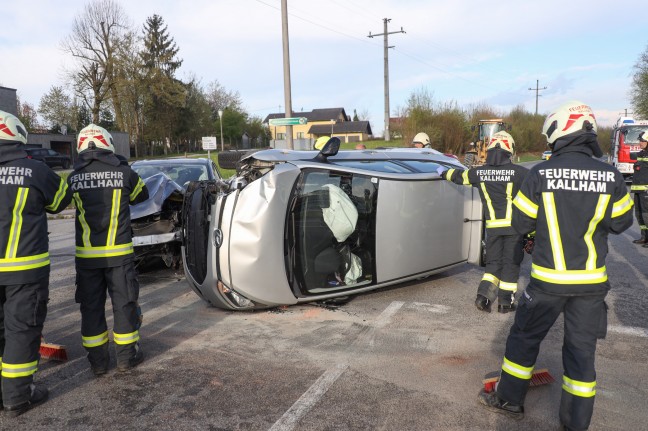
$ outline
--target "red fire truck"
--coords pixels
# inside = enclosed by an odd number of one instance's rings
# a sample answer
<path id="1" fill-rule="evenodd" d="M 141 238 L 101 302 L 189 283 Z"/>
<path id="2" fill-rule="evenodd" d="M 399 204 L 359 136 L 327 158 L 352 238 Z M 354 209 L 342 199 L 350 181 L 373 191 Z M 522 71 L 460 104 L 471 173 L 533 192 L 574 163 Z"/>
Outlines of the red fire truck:
<path id="1" fill-rule="evenodd" d="M 639 141 L 639 135 L 643 132 L 648 132 L 648 121 L 640 120 L 635 120 L 629 117 L 620 117 L 615 124 L 612 134 L 610 149 L 610 161 L 623 175 L 626 181 L 630 181 L 633 173 L 633 165 L 636 160 L 636 153 L 640 152 Z M 635 159 L 630 158 L 632 153 Z"/>

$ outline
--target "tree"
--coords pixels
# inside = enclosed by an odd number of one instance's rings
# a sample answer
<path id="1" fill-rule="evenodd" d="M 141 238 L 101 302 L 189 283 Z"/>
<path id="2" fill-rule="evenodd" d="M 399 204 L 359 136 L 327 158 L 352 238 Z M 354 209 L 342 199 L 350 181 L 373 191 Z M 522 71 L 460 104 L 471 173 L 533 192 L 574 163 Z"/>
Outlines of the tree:
<path id="1" fill-rule="evenodd" d="M 636 115 L 642 118 L 648 118 L 648 46 L 645 51 L 640 56 L 634 67 L 635 71 L 630 91 L 633 109 Z"/>
<path id="2" fill-rule="evenodd" d="M 26 128 L 28 132 L 36 131 L 40 129 L 37 118 L 37 112 L 32 105 L 27 102 L 21 103 L 19 95 L 17 98 L 17 117 L 22 123 Z"/>
<path id="3" fill-rule="evenodd" d="M 212 109 L 213 113 L 213 118 L 216 118 L 218 110 L 222 110 L 226 108 L 238 111 L 242 111 L 242 101 L 238 92 L 234 91 L 229 91 L 216 80 L 208 84 L 206 95 L 208 102 Z"/>
<path id="4" fill-rule="evenodd" d="M 162 18 L 158 15 L 153 15 L 147 19 L 143 29 L 144 37 L 144 46 L 140 53 L 140 58 L 144 68 L 144 78 L 147 99 L 145 106 L 146 119 L 148 134 L 153 140 L 162 141 L 165 155 L 171 142 L 175 129 L 174 124 L 179 120 L 180 108 L 185 106 L 186 99 L 185 86 L 175 78 L 175 73 L 182 63 L 177 57 L 178 49 L 173 39 L 169 34 Z"/>
<path id="5" fill-rule="evenodd" d="M 74 123 L 72 102 L 70 97 L 61 86 L 52 86 L 48 92 L 41 99 L 39 105 L 38 112 L 45 121 L 47 127 L 53 130 L 57 130 L 61 126 L 65 126 L 69 128 Z"/>
<path id="6" fill-rule="evenodd" d="M 101 111 L 108 99 L 112 99 L 112 103 L 118 115 L 117 122 L 121 128 L 123 121 L 121 114 L 120 102 L 115 85 L 114 69 L 116 48 L 123 42 L 124 34 L 128 32 L 128 25 L 126 16 L 121 6 L 113 0 L 93 0 L 85 6 L 83 12 L 76 16 L 73 23 L 72 33 L 62 41 L 62 50 L 75 58 L 76 64 L 68 73 L 74 87 L 76 94 L 91 111 L 93 122 L 99 123 Z"/>

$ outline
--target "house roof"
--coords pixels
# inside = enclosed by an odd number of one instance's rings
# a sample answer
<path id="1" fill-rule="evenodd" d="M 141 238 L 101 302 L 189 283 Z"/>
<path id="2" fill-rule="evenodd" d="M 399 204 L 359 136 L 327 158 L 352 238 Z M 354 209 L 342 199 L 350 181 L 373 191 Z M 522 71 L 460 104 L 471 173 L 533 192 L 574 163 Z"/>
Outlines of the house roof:
<path id="1" fill-rule="evenodd" d="M 333 134 L 360 133 L 365 133 L 372 136 L 372 133 L 369 121 L 347 121 L 345 122 L 339 122 L 332 124 L 333 128 Z M 308 132 L 309 134 L 318 135 L 331 135 L 331 125 L 321 124 L 317 124 L 311 126 Z"/>
<path id="2" fill-rule="evenodd" d="M 293 112 L 291 116 L 294 117 L 306 117 L 308 122 L 325 121 L 329 121 L 333 119 L 339 119 L 341 115 L 346 120 L 347 116 L 344 108 L 338 107 L 340 108 L 330 108 L 314 109 L 311 111 Z M 264 119 L 263 123 L 268 123 L 269 119 L 285 118 L 285 113 L 271 113 Z"/>

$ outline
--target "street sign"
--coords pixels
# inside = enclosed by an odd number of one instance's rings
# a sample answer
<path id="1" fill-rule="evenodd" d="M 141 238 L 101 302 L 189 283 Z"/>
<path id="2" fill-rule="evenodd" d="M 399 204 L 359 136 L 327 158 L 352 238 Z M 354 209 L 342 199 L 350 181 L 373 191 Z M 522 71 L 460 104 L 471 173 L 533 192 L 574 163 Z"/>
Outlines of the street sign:
<path id="1" fill-rule="evenodd" d="M 202 146 L 203 150 L 216 150 L 217 148 L 217 144 L 216 137 L 202 137 Z"/>
<path id="2" fill-rule="evenodd" d="M 290 118 L 278 118 L 269 120 L 269 124 L 272 126 L 278 126 L 299 125 L 303 125 L 307 124 L 307 118 L 303 117 L 292 117 Z"/>

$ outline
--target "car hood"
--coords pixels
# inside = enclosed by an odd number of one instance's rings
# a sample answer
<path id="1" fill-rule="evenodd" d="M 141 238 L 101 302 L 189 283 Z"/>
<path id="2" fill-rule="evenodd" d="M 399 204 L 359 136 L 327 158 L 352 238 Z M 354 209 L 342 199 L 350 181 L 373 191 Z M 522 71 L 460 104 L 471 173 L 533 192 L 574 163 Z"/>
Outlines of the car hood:
<path id="1" fill-rule="evenodd" d="M 144 180 L 150 197 L 145 201 L 130 207 L 131 219 L 133 220 L 161 212 L 164 202 L 169 199 L 173 200 L 182 201 L 185 191 L 186 190 L 163 173 L 158 173 Z"/>

